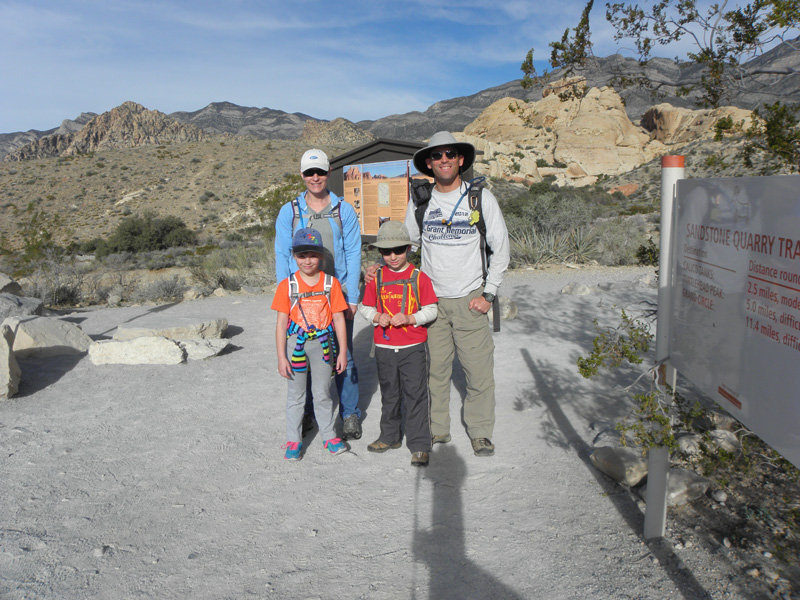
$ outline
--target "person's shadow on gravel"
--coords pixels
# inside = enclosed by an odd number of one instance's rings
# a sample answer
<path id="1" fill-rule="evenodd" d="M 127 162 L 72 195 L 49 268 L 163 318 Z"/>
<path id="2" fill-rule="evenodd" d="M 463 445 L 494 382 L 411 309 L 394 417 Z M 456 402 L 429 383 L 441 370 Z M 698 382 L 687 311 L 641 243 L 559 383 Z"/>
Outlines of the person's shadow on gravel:
<path id="1" fill-rule="evenodd" d="M 436 450 L 436 460 L 424 471 L 418 470 L 416 476 L 414 507 L 414 518 L 413 547 L 414 560 L 427 564 L 429 569 L 429 592 L 420 596 L 427 598 L 501 598 L 505 600 L 522 600 L 523 597 L 478 566 L 467 556 L 464 535 L 464 511 L 461 491 L 467 474 L 465 461 L 457 452 L 455 447 L 440 445 Z M 419 494 L 422 477 L 433 481 L 432 513 L 429 527 L 426 517 L 419 514 Z M 416 599 L 416 581 L 411 581 L 412 598 Z"/>

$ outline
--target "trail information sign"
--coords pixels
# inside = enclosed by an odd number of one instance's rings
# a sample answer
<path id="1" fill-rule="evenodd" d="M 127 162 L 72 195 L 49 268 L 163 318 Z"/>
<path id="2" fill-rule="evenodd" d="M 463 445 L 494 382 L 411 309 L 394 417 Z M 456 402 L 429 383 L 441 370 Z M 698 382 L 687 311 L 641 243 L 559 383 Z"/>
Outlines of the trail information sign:
<path id="1" fill-rule="evenodd" d="M 672 283 L 672 324 L 670 334 L 670 358 L 672 365 L 791 462 L 800 468 L 800 176 L 706 179 L 681 179 L 677 184 Z"/>
<path id="2" fill-rule="evenodd" d="M 409 178 L 414 177 L 425 177 L 417 172 L 411 160 L 394 161 L 353 165 L 348 165 L 343 168 L 344 191 L 344 199 L 354 207 L 359 219 L 362 235 L 376 235 L 381 224 L 387 220 L 404 221 L 409 197 Z"/>

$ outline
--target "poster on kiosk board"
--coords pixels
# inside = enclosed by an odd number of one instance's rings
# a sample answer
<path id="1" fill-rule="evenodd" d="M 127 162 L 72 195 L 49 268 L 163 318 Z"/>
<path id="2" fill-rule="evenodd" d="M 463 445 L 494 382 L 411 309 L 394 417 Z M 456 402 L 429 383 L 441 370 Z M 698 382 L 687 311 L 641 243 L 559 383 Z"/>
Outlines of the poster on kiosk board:
<path id="1" fill-rule="evenodd" d="M 398 160 L 393 161 L 343 166 L 344 199 L 354 207 L 359 220 L 362 235 L 376 236 L 381 224 L 388 220 L 404 222 L 409 196 L 409 178 L 429 178 L 418 173 L 411 160 Z"/>
<path id="2" fill-rule="evenodd" d="M 670 333 L 670 360 L 675 368 L 718 402 L 725 409 L 795 465 L 800 467 L 800 176 L 762 177 L 678 180 L 677 187 L 671 288 L 672 322 Z"/>

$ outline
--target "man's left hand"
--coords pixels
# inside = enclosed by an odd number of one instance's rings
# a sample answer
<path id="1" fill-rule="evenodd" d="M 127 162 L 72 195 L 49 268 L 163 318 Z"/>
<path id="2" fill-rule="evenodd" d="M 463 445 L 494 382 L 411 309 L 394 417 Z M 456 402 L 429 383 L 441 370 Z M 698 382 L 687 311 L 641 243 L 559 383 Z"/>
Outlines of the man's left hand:
<path id="1" fill-rule="evenodd" d="M 488 313 L 493 303 L 489 303 L 483 296 L 479 296 L 472 299 L 469 304 L 469 310 L 476 310 L 484 314 Z"/>

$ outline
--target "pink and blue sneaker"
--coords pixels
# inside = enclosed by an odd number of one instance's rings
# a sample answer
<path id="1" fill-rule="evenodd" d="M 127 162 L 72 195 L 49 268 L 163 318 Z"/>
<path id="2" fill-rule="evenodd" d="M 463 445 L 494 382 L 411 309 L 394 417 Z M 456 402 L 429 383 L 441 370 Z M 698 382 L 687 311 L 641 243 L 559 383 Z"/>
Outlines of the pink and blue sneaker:
<path id="1" fill-rule="evenodd" d="M 345 443 L 339 438 L 333 438 L 324 442 L 323 445 L 332 455 L 337 455 L 347 451 L 348 449 Z"/>
<path id="2" fill-rule="evenodd" d="M 292 461 L 297 461 L 301 459 L 302 442 L 288 442 L 282 446 L 282 449 L 285 449 L 285 454 L 284 459 Z"/>

